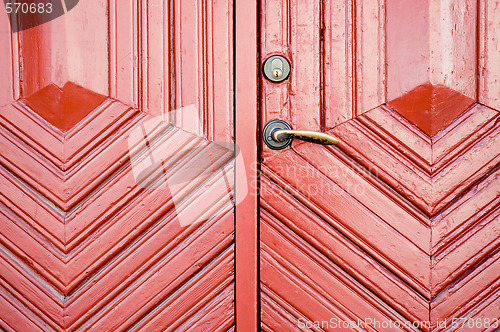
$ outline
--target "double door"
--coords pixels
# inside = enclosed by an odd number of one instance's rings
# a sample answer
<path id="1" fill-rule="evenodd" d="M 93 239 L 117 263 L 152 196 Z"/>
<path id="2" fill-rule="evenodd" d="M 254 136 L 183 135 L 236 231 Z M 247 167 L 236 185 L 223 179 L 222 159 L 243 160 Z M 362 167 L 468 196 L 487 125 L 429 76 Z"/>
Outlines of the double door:
<path id="1" fill-rule="evenodd" d="M 10 331 L 145 330 L 276 331 L 311 330 L 495 330 L 500 327 L 499 276 L 500 207 L 499 190 L 500 130 L 499 5 L 498 1 L 395 1 L 306 1 L 264 0 L 260 2 L 139 0 L 124 5 L 115 0 L 81 0 L 74 8 L 46 23 L 17 32 L 10 26 L 7 15 L 1 15 L 0 94 L 0 328 Z M 293 139 L 290 145 L 280 150 L 270 148 L 262 137 L 262 129 L 272 120 L 285 121 L 291 129 L 325 133 L 339 140 L 335 146 Z M 266 78 L 262 69 L 267 58 L 281 55 L 291 65 L 284 81 Z"/>

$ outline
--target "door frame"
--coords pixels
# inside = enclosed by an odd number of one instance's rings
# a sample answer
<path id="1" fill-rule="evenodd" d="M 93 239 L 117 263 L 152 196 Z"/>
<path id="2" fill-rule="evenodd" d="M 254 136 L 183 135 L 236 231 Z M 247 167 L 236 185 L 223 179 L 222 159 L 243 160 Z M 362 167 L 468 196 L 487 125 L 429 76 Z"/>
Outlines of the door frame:
<path id="1" fill-rule="evenodd" d="M 258 0 L 240 1 L 235 0 L 234 7 L 234 46 L 235 52 L 234 71 L 235 105 L 234 109 L 235 141 L 239 148 L 244 161 L 236 161 L 235 192 L 237 193 L 242 186 L 247 186 L 247 194 L 244 200 L 235 206 L 235 324 L 237 332 L 246 331 L 258 331 L 259 314 L 258 253 L 258 172 L 257 165 L 259 128 L 258 124 L 259 84 L 258 21 Z M 246 179 L 237 176 L 239 169 L 245 169 Z"/>

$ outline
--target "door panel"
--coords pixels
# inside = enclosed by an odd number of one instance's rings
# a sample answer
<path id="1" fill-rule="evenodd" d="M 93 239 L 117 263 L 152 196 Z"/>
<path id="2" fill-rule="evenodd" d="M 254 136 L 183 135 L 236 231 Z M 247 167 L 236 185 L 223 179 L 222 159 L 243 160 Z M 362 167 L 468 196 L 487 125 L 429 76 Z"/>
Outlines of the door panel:
<path id="1" fill-rule="evenodd" d="M 64 16 L 46 24 L 14 34 L 12 38 L 18 38 L 20 54 L 19 59 L 22 79 L 21 86 L 23 96 L 27 97 L 47 86 L 54 84 L 61 87 L 69 81 L 73 83 L 84 87 L 94 92 L 107 95 L 108 85 L 109 68 L 107 59 L 108 55 L 108 39 L 109 27 L 107 23 L 107 1 L 91 0 L 79 2 L 77 11 L 68 11 Z M 91 27 L 83 17 L 91 17 L 94 22 Z"/>
<path id="2" fill-rule="evenodd" d="M 1 39 L 13 52 L 0 58 L 2 81 L 0 124 L 0 326 L 5 331 L 148 330 L 229 330 L 234 328 L 234 167 L 235 157 L 233 121 L 233 3 L 229 1 L 213 3 L 194 1 L 133 1 L 129 6 L 113 1 L 92 1 L 82 1 L 70 12 L 48 23 L 17 33 L 10 33 L 6 16 L 1 15 Z"/>
<path id="3" fill-rule="evenodd" d="M 16 56 L 14 56 L 18 51 L 17 42 L 16 38 L 12 38 L 12 34 L 10 32 L 10 24 L 7 15 L 0 15 L 0 43 L 5 46 L 2 47 L 0 57 L 2 59 L 0 62 L 1 69 L 4 76 L 0 82 L 0 105 L 3 106 L 13 101 L 19 94 L 19 81 L 16 75 L 19 71 L 19 67 L 16 61 Z M 15 67 L 18 70 L 14 70 Z"/>
<path id="4" fill-rule="evenodd" d="M 272 54 L 283 54 L 293 65 L 290 78 L 282 83 L 274 83 L 262 78 L 261 127 L 275 117 L 289 122 L 293 129 L 326 131 L 341 140 L 337 146 L 322 146 L 295 140 L 290 147 L 280 151 L 271 150 L 263 145 L 262 152 L 260 240 L 262 325 L 264 330 L 298 330 L 306 327 L 327 330 L 343 327 L 347 330 L 409 330 L 412 323 L 424 330 L 483 330 L 485 318 L 492 322 L 500 317 L 498 274 L 494 269 L 500 260 L 498 236 L 500 205 L 498 175 L 500 159 L 498 104 L 492 96 L 500 92 L 493 78 L 498 74 L 498 64 L 490 61 L 498 55 L 498 46 L 491 43 L 498 25 L 493 23 L 500 14 L 498 1 L 335 1 L 312 2 L 264 0 L 261 4 L 261 62 Z M 460 324 L 452 326 L 454 317 Z M 464 320 L 472 325 L 462 327 Z"/>

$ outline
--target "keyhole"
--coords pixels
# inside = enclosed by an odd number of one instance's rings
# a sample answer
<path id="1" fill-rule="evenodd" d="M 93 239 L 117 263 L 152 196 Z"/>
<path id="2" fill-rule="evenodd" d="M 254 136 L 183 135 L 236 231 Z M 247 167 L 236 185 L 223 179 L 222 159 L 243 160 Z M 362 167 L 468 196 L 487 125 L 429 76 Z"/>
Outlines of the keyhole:
<path id="1" fill-rule="evenodd" d="M 266 59 L 264 62 L 262 70 L 265 77 L 269 80 L 275 83 L 281 82 L 285 80 L 289 77 L 290 71 L 291 69 L 289 61 L 284 57 L 280 55 L 273 55 Z"/>
<path id="2" fill-rule="evenodd" d="M 276 78 L 280 78 L 282 75 L 282 71 L 278 68 L 273 69 L 273 73 L 272 71 L 274 77 Z"/>

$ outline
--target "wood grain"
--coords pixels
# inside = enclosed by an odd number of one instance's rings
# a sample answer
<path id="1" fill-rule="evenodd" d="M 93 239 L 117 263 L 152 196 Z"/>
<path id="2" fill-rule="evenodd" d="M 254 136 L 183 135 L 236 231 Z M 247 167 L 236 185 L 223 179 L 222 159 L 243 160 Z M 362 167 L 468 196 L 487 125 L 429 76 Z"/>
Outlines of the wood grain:
<path id="1" fill-rule="evenodd" d="M 292 75 L 288 82 L 277 84 L 262 80 L 261 125 L 274 118 L 285 120 L 295 129 L 318 130 L 316 125 L 298 121 L 309 116 L 320 119 L 321 129 L 341 140 L 337 146 L 328 147 L 295 140 L 289 148 L 281 151 L 262 149 L 261 198 L 261 318 L 263 331 L 301 330 L 299 318 L 310 323 L 334 320 L 353 321 L 368 319 L 403 323 L 393 330 L 408 330 L 403 322 L 425 322 L 422 331 L 461 330 L 491 331 L 496 328 L 451 328 L 452 319 L 494 320 L 500 317 L 497 264 L 499 257 L 499 217 L 498 167 L 500 163 L 497 68 L 498 43 L 496 36 L 499 1 L 432 1 L 404 2 L 391 0 L 367 2 L 346 0 L 342 2 L 324 1 L 312 20 L 310 11 L 303 15 L 311 21 L 304 30 L 313 28 L 320 17 L 320 66 L 321 70 L 319 115 L 315 107 L 305 110 L 295 105 L 316 102 L 317 94 L 294 89 L 295 80 L 304 80 L 301 54 L 292 54 Z M 293 27 L 294 19 L 285 9 L 294 6 L 288 2 L 267 0 L 263 2 L 262 55 L 281 53 L 288 55 L 299 34 Z M 389 330 L 373 326 L 363 328 L 358 325 L 345 330 Z M 315 330 L 337 330 L 333 325 L 311 327 Z M 308 88 L 317 84 L 314 77 L 303 83 Z M 447 329 L 437 325 L 446 319 Z M 307 47 L 314 47 L 315 39 L 311 39 Z"/>
<path id="2" fill-rule="evenodd" d="M 499 32 L 500 26 L 498 23 L 500 19 L 500 8 L 497 1 L 487 0 L 481 0 L 479 3 L 479 25 L 478 23 L 479 45 L 478 71 L 479 77 L 479 82 L 478 86 L 479 94 L 479 102 L 498 110 L 500 109 L 500 99 L 499 95 L 500 87 L 500 74 L 498 68 L 498 64 L 500 60 L 500 55 L 498 51 L 499 47 L 497 36 Z"/>
<path id="3" fill-rule="evenodd" d="M 10 33 L 11 30 L 7 14 L 0 17 L 0 42 L 3 46 L 0 52 L 0 71 L 3 77 L 0 83 L 0 107 L 10 103 L 17 98 L 17 94 L 19 90 L 18 83 L 18 70 L 14 71 L 15 66 L 13 62 L 15 58 L 14 52 L 17 48 L 17 36 Z"/>
<path id="4" fill-rule="evenodd" d="M 398 192 L 416 205 L 430 216 L 434 215 L 496 166 L 499 160 L 497 143 L 498 129 L 498 112 L 480 105 L 476 105 L 457 119 L 454 125 L 430 140 L 408 129 L 408 123 L 401 117 L 394 116 L 390 111 L 384 108 L 375 109 L 356 119 L 345 123 L 332 131 L 341 141 L 340 145 L 342 149 L 393 187 Z"/>
<path id="5" fill-rule="evenodd" d="M 153 330 L 235 330 L 235 244 L 234 200 L 235 172 L 234 151 L 212 141 L 233 142 L 234 74 L 233 2 L 178 2 L 171 6 L 161 1 L 135 1 L 123 6 L 116 1 L 92 0 L 51 23 L 19 33 L 20 45 L 16 45 L 17 34 L 0 34 L 0 39 L 9 42 L 6 57 L 0 57 L 7 84 L 0 95 L 0 329 L 8 331 Z M 176 118 L 193 102 L 195 112 Z M 189 120 L 192 114 L 199 118 L 197 130 Z M 92 15 L 97 24 L 81 26 Z M 163 162 L 150 169 L 152 157 Z M 65 94 L 63 85 L 77 90 Z M 20 76 L 23 83 L 18 87 L 14 75 Z M 73 28 L 66 28 L 67 20 L 74 20 Z M 192 56 L 196 65 L 187 62 Z"/>
<path id="6" fill-rule="evenodd" d="M 138 146 L 131 163 L 123 162 L 113 178 L 93 189 L 83 189 L 81 194 L 84 201 L 67 211 L 57 208 L 52 202 L 44 200 L 37 190 L 34 177 L 22 181 L 18 170 L 6 172 L 6 163 L 12 163 L 10 154 L 3 155 L 1 173 L 3 182 L 0 208 L 2 221 L 1 243 L 4 266 L 2 274 L 3 286 L 38 319 L 58 330 L 76 330 L 87 326 L 119 329 L 138 324 L 145 312 L 159 310 L 158 301 L 174 301 L 176 285 L 187 283 L 214 259 L 215 269 L 218 255 L 232 255 L 233 225 L 232 206 L 217 197 L 227 191 L 225 177 L 212 176 L 205 185 L 202 178 L 194 178 L 192 183 L 183 185 L 182 192 L 160 189 L 152 191 L 136 188 L 131 166 L 141 162 L 143 153 Z M 97 174 L 90 179 L 86 163 L 93 162 L 109 149 L 122 149 L 127 157 L 128 147 L 107 139 L 88 146 L 89 152 L 77 165 L 85 165 L 80 172 L 73 166 L 66 171 L 58 170 L 64 176 L 60 181 L 63 186 L 73 176 L 85 175 L 91 182 L 98 181 Z M 152 146 L 153 151 L 167 146 L 175 153 L 184 139 L 184 148 L 188 149 L 203 141 L 178 129 L 171 129 L 164 138 Z M 197 216 L 205 200 L 208 187 L 212 196 L 223 205 L 211 204 L 209 214 L 203 214 L 209 221 L 186 228 L 180 227 L 178 219 L 184 214 Z M 177 172 L 190 163 L 197 164 L 197 159 L 189 153 L 175 163 L 165 164 L 167 177 L 175 178 Z M 110 131 L 114 135 L 122 137 L 145 121 L 148 117 L 141 116 Z M 217 275 L 227 281 L 225 286 L 206 299 L 232 297 L 231 287 L 232 277 Z M 56 178 L 44 175 L 56 198 L 64 194 L 52 186 Z M 173 197 L 190 196 L 183 203 L 174 205 Z M 129 111 L 128 107 L 115 102 L 109 107 Z M 38 166 L 33 165 L 33 171 L 45 167 L 40 158 Z M 231 302 L 224 313 L 232 317 Z M 232 325 L 233 319 L 225 318 L 223 323 Z M 33 155 L 32 149 L 23 146 L 24 150 Z M 11 140 L 22 145 L 18 137 Z M 226 264 L 230 274 L 233 266 Z M 222 164 L 228 159 L 217 158 Z M 192 311 L 191 315 L 198 315 L 198 311 Z M 38 125 L 48 126 L 39 120 Z M 18 161 L 22 166 L 27 161 Z M 137 302 L 142 309 L 137 311 Z M 107 117 L 103 111 L 100 116 Z M 115 159 L 114 164 L 121 165 Z M 184 317 L 191 317 L 187 312 Z"/>

